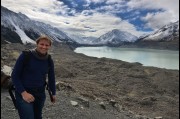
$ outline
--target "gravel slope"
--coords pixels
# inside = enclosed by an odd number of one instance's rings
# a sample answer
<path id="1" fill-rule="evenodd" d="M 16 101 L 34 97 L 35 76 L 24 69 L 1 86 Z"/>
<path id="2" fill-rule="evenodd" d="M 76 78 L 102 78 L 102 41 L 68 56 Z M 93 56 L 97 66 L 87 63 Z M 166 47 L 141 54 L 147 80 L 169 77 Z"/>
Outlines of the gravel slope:
<path id="1" fill-rule="evenodd" d="M 56 81 L 60 82 L 57 87 L 60 91 L 57 92 L 57 103 L 53 105 L 50 102 L 48 96 L 46 103 L 43 113 L 43 118 L 54 119 L 152 119 L 156 118 L 163 119 L 179 119 L 179 70 L 170 70 L 153 67 L 145 67 L 138 63 L 129 63 L 118 60 L 114 60 L 105 58 L 100 58 L 88 57 L 82 54 L 73 53 L 72 49 L 65 45 L 61 44 L 56 44 L 56 46 L 53 46 L 50 52 L 54 60 L 55 66 Z M 9 44 L 7 45 L 2 45 L 1 52 L 1 65 L 13 66 L 19 54 L 23 49 L 31 47 L 32 46 L 25 47 L 19 44 Z M 8 95 L 6 91 L 1 91 L 1 119 L 14 119 L 18 118 L 17 111 L 13 110 L 12 102 L 7 98 Z M 77 106 L 73 106 L 70 101 L 75 101 L 79 104 Z M 84 101 L 90 105 L 88 107 L 84 102 Z M 79 100 L 83 98 L 87 100 Z"/>

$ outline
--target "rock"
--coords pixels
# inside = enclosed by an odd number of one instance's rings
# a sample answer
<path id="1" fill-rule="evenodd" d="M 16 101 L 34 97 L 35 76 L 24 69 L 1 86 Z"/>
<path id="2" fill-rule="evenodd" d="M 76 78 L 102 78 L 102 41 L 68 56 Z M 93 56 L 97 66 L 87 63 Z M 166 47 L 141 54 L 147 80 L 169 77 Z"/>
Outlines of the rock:
<path id="1" fill-rule="evenodd" d="M 1 69 L 1 70 L 5 75 L 10 76 L 11 76 L 12 70 L 12 68 L 6 65 L 4 65 Z"/>
<path id="2" fill-rule="evenodd" d="M 116 103 L 118 103 L 114 100 L 110 100 L 109 102 L 114 108 Z"/>
<path id="3" fill-rule="evenodd" d="M 6 99 L 13 101 L 12 100 L 10 96 L 6 96 Z"/>
<path id="4" fill-rule="evenodd" d="M 56 82 L 56 88 L 59 92 L 60 90 L 60 82 Z"/>
<path id="5" fill-rule="evenodd" d="M 150 106 L 154 104 L 155 103 L 153 102 L 158 100 L 154 97 L 150 96 L 151 97 L 146 97 L 144 98 L 140 101 L 138 102 L 142 105 Z"/>
<path id="6" fill-rule="evenodd" d="M 64 82 L 60 81 L 58 81 L 57 83 L 56 81 L 56 86 L 57 90 L 59 90 L 60 92 L 60 90 L 73 91 L 73 90 L 72 86 Z"/>
<path id="7" fill-rule="evenodd" d="M 76 98 L 80 101 L 80 105 L 81 104 L 85 107 L 89 107 L 89 100 L 82 97 L 80 97 Z"/>
<path id="8" fill-rule="evenodd" d="M 12 83 L 10 74 L 9 71 L 8 73 L 9 69 L 7 71 L 5 67 L 2 71 L 1 69 L 1 88 L 8 88 Z"/>
<path id="9" fill-rule="evenodd" d="M 100 102 L 99 105 L 100 105 L 102 109 L 106 110 L 106 107 L 104 102 Z"/>
<path id="10" fill-rule="evenodd" d="M 153 118 L 155 119 L 163 119 L 163 117 L 159 116 L 157 117 Z"/>
<path id="11" fill-rule="evenodd" d="M 73 106 L 78 106 L 78 102 L 74 101 L 70 101 Z"/>

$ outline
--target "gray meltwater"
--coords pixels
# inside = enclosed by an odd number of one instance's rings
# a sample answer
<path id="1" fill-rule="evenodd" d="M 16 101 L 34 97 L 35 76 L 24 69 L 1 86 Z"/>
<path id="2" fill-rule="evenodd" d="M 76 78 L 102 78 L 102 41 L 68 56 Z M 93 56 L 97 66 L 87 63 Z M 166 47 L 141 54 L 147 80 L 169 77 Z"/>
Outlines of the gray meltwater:
<path id="1" fill-rule="evenodd" d="M 121 48 L 109 47 L 103 46 L 105 47 L 79 47 L 75 49 L 75 52 L 78 53 L 82 53 L 88 56 L 98 57 L 99 58 L 104 57 L 109 58 L 116 59 L 129 62 L 138 62 L 142 64 L 144 65 L 142 66 L 152 66 L 162 68 L 171 69 L 175 69 L 179 70 L 179 51 L 161 50 L 152 49 L 136 48 Z"/>

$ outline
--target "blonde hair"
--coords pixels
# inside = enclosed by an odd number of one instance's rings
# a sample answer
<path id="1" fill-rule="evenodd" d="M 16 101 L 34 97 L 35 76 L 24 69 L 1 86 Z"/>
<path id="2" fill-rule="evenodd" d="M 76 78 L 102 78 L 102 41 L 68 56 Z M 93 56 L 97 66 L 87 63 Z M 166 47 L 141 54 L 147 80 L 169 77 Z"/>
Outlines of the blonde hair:
<path id="1" fill-rule="evenodd" d="M 37 37 L 36 43 L 38 44 L 41 40 L 45 40 L 49 42 L 51 47 L 52 41 L 49 37 L 45 35 L 41 35 L 38 39 Z"/>

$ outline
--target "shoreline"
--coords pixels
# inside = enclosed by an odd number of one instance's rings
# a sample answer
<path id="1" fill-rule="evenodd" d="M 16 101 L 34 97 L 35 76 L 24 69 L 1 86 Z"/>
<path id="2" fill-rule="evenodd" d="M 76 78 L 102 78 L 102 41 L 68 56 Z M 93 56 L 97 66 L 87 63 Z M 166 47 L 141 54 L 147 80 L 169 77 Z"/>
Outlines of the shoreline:
<path id="1" fill-rule="evenodd" d="M 117 47 L 118 48 L 125 49 L 129 49 L 127 50 L 128 52 L 130 48 L 131 49 L 133 50 L 131 51 L 139 50 L 137 51 L 141 50 L 145 51 L 144 50 L 150 51 L 148 50 L 152 51 L 151 50 L 154 52 L 159 51 L 167 52 L 165 51 L 170 52 L 178 52 L 180 51 L 176 51 L 163 49 L 159 50 L 161 49 L 157 49 L 143 48 L 131 48 L 123 47 L 125 48 Z M 179 70 L 179 67 L 165 67 L 159 66 L 159 67 L 155 65 L 153 66 L 151 63 L 151 65 L 149 64 L 145 64 L 141 62 L 137 61 L 129 62 L 131 61 L 124 60 L 123 61 L 130 63 L 137 63 L 135 62 L 142 64 L 142 66 L 153 67 L 159 68 L 166 69 L 175 70 Z M 74 51 L 77 49 L 75 48 L 73 51 L 76 53 L 80 53 L 85 55 L 89 57 L 94 57 L 99 58 L 106 57 L 104 58 L 114 59 L 122 61 L 122 59 L 116 58 L 118 57 L 115 58 L 111 57 L 107 57 L 106 55 L 99 57 L 97 56 L 89 55 L 86 53 Z M 105 47 L 110 48 L 112 47 L 104 46 L 101 47 L 101 46 L 98 48 L 105 48 L 103 47 L 107 48 Z M 97 48 L 95 47 L 90 47 L 93 48 Z M 81 47 L 77 47 L 77 48 L 81 48 Z M 83 48 L 87 48 L 85 47 L 83 47 Z M 179 56 L 179 53 L 178 54 Z"/>
<path id="2" fill-rule="evenodd" d="M 131 44 L 125 45 L 127 44 L 115 46 L 103 45 L 99 45 L 85 44 L 79 44 L 75 46 L 73 46 L 73 48 L 82 47 L 107 47 L 122 48 L 144 48 L 149 49 L 164 50 L 175 51 L 179 51 L 179 46 L 174 47 L 176 48 L 172 47 L 169 47 L 165 46 L 167 47 L 163 46 L 155 46 L 151 45 L 153 46 L 144 45 L 146 46 L 142 45 L 143 46 L 136 44 Z"/>

